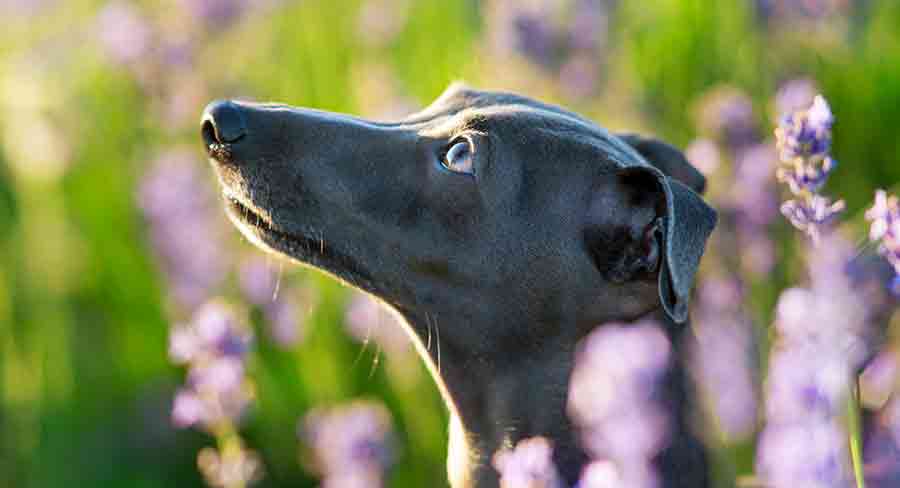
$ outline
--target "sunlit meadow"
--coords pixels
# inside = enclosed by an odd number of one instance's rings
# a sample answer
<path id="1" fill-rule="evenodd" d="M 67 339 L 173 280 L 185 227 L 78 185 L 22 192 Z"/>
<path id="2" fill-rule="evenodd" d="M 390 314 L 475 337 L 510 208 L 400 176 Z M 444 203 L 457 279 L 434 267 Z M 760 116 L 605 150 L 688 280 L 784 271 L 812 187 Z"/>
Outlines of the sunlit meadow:
<path id="1" fill-rule="evenodd" d="M 900 2 L 889 0 L 166 0 L 155 1 L 0 0 L 0 483 L 3 487 L 432 487 L 446 484 L 447 413 L 432 380 L 394 316 L 370 299 L 316 272 L 295 267 L 257 251 L 227 224 L 199 137 L 199 116 L 206 102 L 220 97 L 279 102 L 394 120 L 427 104 L 451 82 L 462 79 L 477 87 L 515 91 L 571 108 L 614 130 L 653 134 L 680 147 L 708 180 L 706 196 L 721 215 L 699 273 L 687 350 L 700 406 L 692 419 L 710 450 L 715 487 L 900 487 L 900 203 Z M 670 416 L 654 395 L 675 351 L 654 323 L 603 324 L 581 344 L 568 407 L 592 458 L 579 487 L 651 488 L 659 484 L 651 459 L 666 445 Z M 494 455 L 504 488 L 562 488 L 551 459 L 553 444 L 536 437 Z"/>

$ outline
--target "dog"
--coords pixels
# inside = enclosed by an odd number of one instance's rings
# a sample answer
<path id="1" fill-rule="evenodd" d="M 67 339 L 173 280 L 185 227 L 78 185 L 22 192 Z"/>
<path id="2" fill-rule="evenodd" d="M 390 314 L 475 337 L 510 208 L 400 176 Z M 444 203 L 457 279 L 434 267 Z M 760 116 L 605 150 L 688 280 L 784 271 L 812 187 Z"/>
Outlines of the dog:
<path id="1" fill-rule="evenodd" d="M 451 412 L 448 476 L 452 488 L 489 488 L 499 486 L 498 473 L 489 465 L 493 452 L 531 436 L 545 436 L 554 443 L 554 460 L 566 482 L 573 487 L 588 460 L 565 409 L 576 344 L 598 324 L 654 317 L 664 324 L 677 350 L 687 317 L 691 288 L 707 239 L 716 224 L 716 213 L 699 197 L 706 182 L 675 147 L 637 135 L 614 135 L 585 118 L 558 107 L 508 93 L 481 91 L 455 83 L 427 108 L 397 123 L 381 123 L 346 115 L 274 104 L 216 101 L 205 107 L 201 135 L 222 187 L 227 214 L 244 235 L 257 246 L 321 270 L 380 299 L 403 317 Z M 666 487 L 703 487 L 708 485 L 706 453 L 688 427 L 689 388 L 680 361 L 668 377 L 664 394 L 676 418 L 671 444 L 656 460 Z M 438 339 L 434 348 L 423 345 L 432 334 Z"/>

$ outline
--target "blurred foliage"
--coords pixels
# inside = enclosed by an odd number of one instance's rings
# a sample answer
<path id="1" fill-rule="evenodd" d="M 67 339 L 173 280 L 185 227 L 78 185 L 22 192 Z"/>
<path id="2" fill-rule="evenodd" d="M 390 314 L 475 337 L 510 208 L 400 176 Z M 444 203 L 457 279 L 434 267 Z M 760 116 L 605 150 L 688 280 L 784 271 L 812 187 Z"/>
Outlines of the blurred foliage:
<path id="1" fill-rule="evenodd" d="M 420 0 L 414 1 L 316 0 L 269 2 L 230 24 L 197 29 L 181 1 L 139 2 L 138 10 L 164 28 L 157 33 L 190 43 L 191 61 L 183 64 L 115 63 L 105 56 L 97 34 L 103 1 L 26 1 L 0 2 L 5 29 L 0 34 L 0 405 L 0 486 L 23 488 L 68 486 L 125 487 L 200 486 L 195 453 L 212 440 L 201 432 L 175 429 L 169 419 L 172 396 L 183 375 L 167 358 L 167 325 L 186 316 L 167 296 L 166 280 L 151 246 L 137 196 L 141 179 L 156 156 L 172 147 L 189 147 L 203 161 L 196 123 L 204 104 L 213 98 L 246 97 L 379 116 L 424 106 L 453 80 L 464 79 L 476 86 L 520 91 L 571 107 L 616 130 L 642 129 L 683 146 L 696 137 L 695 105 L 706 90 L 726 83 L 750 95 L 760 127 L 770 128 L 775 118 L 772 100 L 779 83 L 799 75 L 815 79 L 837 114 L 834 153 L 841 163 L 828 190 L 847 200 L 852 214 L 869 204 L 873 190 L 900 182 L 900 3 L 890 0 L 862 2 L 850 12 L 819 19 L 763 20 L 753 1 L 670 0 L 620 1 L 611 16 L 601 83 L 591 98 L 571 98 L 547 72 L 517 56 L 497 51 L 488 40 L 497 20 L 487 16 L 489 2 Z M 304 471 L 295 425 L 312 405 L 332 404 L 361 396 L 383 399 L 393 413 L 402 446 L 390 486 L 433 486 L 445 476 L 446 411 L 424 367 L 351 340 L 341 327 L 348 291 L 328 278 L 307 270 L 284 269 L 279 279 L 315 288 L 318 298 L 300 345 L 285 349 L 268 340 L 260 314 L 250 313 L 258 338 L 250 373 L 257 386 L 257 401 L 245 420 L 246 441 L 263 456 L 267 473 L 258 486 L 315 486 L 316 480 Z M 756 313 L 763 317 L 795 269 L 780 264 L 770 279 L 754 284 Z M 729 452 L 740 475 L 752 468 L 751 450 L 746 444 Z M 399 16 L 394 27 L 367 23 L 361 15 L 367 5 L 378 14 Z M 234 272 L 218 292 L 239 303 Z M 232 231 L 232 246 L 240 256 L 255 252 Z M 415 372 L 410 376 L 391 373 L 391 361 Z M 789 262 L 793 246 L 781 240 L 782 262 Z M 388 30 L 372 40 L 369 30 Z"/>

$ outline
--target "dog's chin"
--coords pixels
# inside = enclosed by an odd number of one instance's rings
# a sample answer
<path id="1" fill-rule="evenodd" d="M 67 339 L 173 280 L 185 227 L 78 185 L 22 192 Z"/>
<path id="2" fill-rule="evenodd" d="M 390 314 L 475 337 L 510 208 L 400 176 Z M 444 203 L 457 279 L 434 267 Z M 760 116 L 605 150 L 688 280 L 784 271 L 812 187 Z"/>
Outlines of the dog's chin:
<path id="1" fill-rule="evenodd" d="M 230 220 L 249 241 L 262 249 L 285 256 L 301 264 L 313 267 L 326 272 L 350 285 L 369 291 L 374 291 L 373 286 L 374 281 L 371 276 L 354 258 L 328 245 L 323 238 L 313 238 L 308 235 L 283 230 L 268 219 L 238 199 L 225 193 L 226 212 Z"/>

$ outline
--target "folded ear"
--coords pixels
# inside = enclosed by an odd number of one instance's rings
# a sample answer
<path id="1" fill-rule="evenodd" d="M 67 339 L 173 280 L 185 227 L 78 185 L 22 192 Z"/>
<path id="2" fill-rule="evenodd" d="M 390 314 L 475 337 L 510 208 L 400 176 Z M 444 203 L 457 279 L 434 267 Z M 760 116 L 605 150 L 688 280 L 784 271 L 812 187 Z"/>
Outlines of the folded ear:
<path id="1" fill-rule="evenodd" d="M 705 191 L 706 179 L 685 157 L 681 151 L 674 147 L 657 139 L 649 138 L 634 134 L 619 134 L 617 136 L 637 151 L 645 160 L 658 169 L 664 174 L 701 194 Z"/>
<path id="2" fill-rule="evenodd" d="M 636 166 L 619 170 L 615 175 L 605 175 L 594 184 L 585 222 L 584 234 L 585 242 L 599 270 L 608 280 L 620 283 L 635 280 L 657 278 L 660 299 L 664 310 L 677 324 L 686 321 L 691 288 L 708 238 L 716 224 L 716 214 L 695 191 L 652 167 Z"/>

